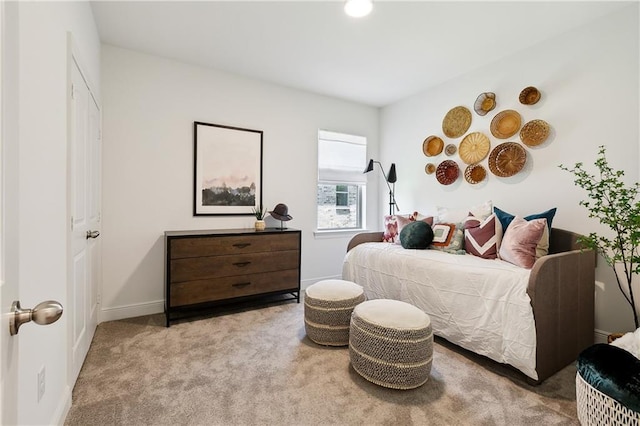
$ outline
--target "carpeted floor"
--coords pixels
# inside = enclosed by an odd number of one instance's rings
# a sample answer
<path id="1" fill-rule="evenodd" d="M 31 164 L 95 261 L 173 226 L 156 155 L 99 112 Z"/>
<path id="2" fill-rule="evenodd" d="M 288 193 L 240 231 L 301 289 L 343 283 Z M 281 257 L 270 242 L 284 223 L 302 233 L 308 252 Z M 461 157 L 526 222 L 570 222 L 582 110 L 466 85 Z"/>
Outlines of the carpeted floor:
<path id="1" fill-rule="evenodd" d="M 164 315 L 155 315 L 100 324 L 73 392 L 73 404 L 66 420 L 65 425 L 430 425 L 577 425 L 575 397 L 575 368 L 572 364 L 539 386 L 530 386 L 514 370 L 463 350 L 440 339 L 435 339 L 433 367 L 429 381 L 422 387 L 408 391 L 391 390 L 374 385 L 361 378 L 350 366 L 348 349 L 317 346 L 304 335 L 303 304 L 288 303 L 268 307 L 174 323 L 170 328 L 164 327 Z"/>

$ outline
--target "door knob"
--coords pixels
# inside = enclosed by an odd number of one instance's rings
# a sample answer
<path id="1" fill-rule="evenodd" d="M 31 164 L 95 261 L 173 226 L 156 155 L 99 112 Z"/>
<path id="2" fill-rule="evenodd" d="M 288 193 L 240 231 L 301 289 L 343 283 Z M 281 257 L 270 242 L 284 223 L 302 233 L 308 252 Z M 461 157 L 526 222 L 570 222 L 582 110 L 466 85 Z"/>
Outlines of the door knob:
<path id="1" fill-rule="evenodd" d="M 9 327 L 11 336 L 18 334 L 19 329 L 22 324 L 32 321 L 40 325 L 45 325 L 50 324 L 58 320 L 61 316 L 63 312 L 63 307 L 59 302 L 50 300 L 39 303 L 32 309 L 22 309 L 19 301 L 14 301 L 12 305 L 12 311 L 13 315 L 10 315 Z"/>
<path id="2" fill-rule="evenodd" d="M 92 231 L 88 230 L 86 233 L 86 239 L 93 238 L 97 238 L 100 234 L 100 232 L 96 230 L 97 231 Z"/>

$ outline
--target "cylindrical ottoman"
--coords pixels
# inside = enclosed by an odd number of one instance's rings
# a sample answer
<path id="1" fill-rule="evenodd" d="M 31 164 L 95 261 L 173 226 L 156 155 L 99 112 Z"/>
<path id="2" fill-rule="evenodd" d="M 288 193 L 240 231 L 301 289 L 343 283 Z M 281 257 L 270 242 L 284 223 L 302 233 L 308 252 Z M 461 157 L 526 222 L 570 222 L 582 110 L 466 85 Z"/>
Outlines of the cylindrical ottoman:
<path id="1" fill-rule="evenodd" d="M 364 302 L 355 307 L 351 317 L 349 347 L 351 364 L 356 372 L 369 381 L 378 385 L 395 389 L 412 389 L 420 386 L 427 382 L 431 371 L 433 350 L 433 337 L 430 317 L 417 307 L 401 301 L 385 299 L 378 299 Z"/>
<path id="2" fill-rule="evenodd" d="M 306 334 L 314 342 L 322 345 L 335 346 L 346 346 L 349 342 L 350 319 L 354 307 L 365 300 L 364 292 L 362 287 L 350 281 L 340 280 L 322 280 L 308 287 L 305 292 L 304 305 L 304 315 Z"/>

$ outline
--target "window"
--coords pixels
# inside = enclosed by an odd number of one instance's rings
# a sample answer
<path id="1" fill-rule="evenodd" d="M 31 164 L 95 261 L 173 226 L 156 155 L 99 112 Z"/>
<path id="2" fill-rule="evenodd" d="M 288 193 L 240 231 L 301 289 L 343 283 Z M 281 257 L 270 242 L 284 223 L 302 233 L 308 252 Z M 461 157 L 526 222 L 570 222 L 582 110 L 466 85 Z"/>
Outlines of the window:
<path id="1" fill-rule="evenodd" d="M 363 197 L 366 181 L 366 177 L 363 172 L 366 165 L 366 137 L 319 130 L 318 135 L 318 174 L 317 197 L 317 230 L 326 230 L 360 229 L 363 225 L 363 215 L 364 207 Z"/>

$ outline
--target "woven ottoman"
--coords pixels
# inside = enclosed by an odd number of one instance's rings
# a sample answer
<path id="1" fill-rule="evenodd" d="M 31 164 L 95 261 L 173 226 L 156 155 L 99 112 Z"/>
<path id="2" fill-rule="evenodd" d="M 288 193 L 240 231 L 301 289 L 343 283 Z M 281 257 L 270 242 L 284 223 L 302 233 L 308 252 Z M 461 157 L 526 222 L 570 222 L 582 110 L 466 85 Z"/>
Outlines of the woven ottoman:
<path id="1" fill-rule="evenodd" d="M 324 280 L 311 285 L 305 290 L 304 307 L 304 317 L 306 333 L 309 338 L 316 343 L 329 346 L 346 346 L 349 342 L 350 319 L 354 307 L 365 300 L 364 292 L 362 287 L 350 281 L 340 280 Z"/>
<path id="2" fill-rule="evenodd" d="M 355 307 L 351 319 L 349 348 L 351 365 L 357 373 L 367 380 L 378 385 L 395 389 L 414 389 L 427 382 L 431 371 L 433 350 L 433 337 L 430 317 L 417 307 L 401 301 L 385 299 L 378 299 L 364 302 Z"/>

